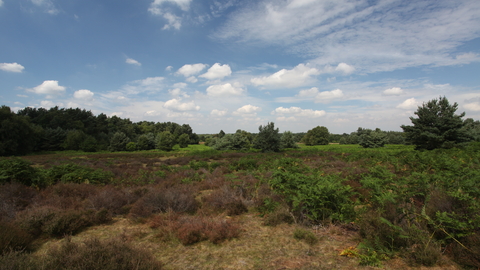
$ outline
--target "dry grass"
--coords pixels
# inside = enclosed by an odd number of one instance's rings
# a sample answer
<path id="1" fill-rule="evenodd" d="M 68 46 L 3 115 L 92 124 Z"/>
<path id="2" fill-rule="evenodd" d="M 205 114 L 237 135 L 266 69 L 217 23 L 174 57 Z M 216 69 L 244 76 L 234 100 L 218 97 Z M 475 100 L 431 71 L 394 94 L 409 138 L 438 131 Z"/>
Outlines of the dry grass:
<path id="1" fill-rule="evenodd" d="M 262 225 L 263 219 L 253 214 L 245 214 L 233 218 L 243 229 L 238 238 L 225 241 L 220 244 L 214 244 L 208 241 L 186 246 L 182 244 L 177 240 L 164 241 L 158 238 L 158 230 L 150 228 L 149 224 L 138 224 L 123 218 L 116 219 L 112 224 L 96 226 L 70 238 L 72 242 L 80 242 L 93 237 L 100 239 L 108 239 L 121 236 L 129 240 L 132 245 L 148 249 L 163 265 L 163 269 L 296 269 L 411 269 L 404 260 L 395 259 L 384 262 L 382 268 L 378 268 L 358 265 L 358 258 L 339 255 L 341 251 L 358 244 L 358 233 L 338 226 L 331 226 L 311 228 L 304 228 L 312 231 L 318 238 L 319 242 L 312 246 L 302 241 L 296 240 L 293 235 L 298 226 L 294 224 L 284 224 L 274 227 Z M 65 240 L 51 240 L 35 253 L 39 255 L 43 254 L 50 248 Z M 460 269 L 446 263 L 432 268 L 422 267 L 413 269 L 427 269 L 431 270 L 448 269 Z"/>

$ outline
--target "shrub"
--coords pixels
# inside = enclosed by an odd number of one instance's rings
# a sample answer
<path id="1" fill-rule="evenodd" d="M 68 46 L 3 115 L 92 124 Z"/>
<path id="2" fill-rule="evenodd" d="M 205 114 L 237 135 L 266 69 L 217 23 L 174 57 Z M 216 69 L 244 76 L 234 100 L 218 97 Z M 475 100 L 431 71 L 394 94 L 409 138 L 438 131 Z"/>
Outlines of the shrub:
<path id="1" fill-rule="evenodd" d="M 264 217 L 264 221 L 263 224 L 267 226 L 276 226 L 284 223 L 291 224 L 294 222 L 294 219 L 288 208 L 285 206 L 281 207 L 278 207 L 273 211 L 269 213 Z"/>
<path id="2" fill-rule="evenodd" d="M 170 211 L 181 213 L 193 213 L 198 209 L 198 204 L 194 197 L 193 189 L 187 187 L 177 186 L 166 189 L 160 189 L 158 188 L 150 191 L 137 201 L 135 202 L 130 211 L 130 216 L 134 218 L 145 218 L 153 214 Z"/>
<path id="3" fill-rule="evenodd" d="M 318 126 L 308 131 L 306 135 L 302 138 L 302 141 L 307 145 L 313 146 L 314 145 L 328 145 L 329 143 L 329 136 L 330 134 L 327 128 L 323 126 Z"/>
<path id="4" fill-rule="evenodd" d="M 297 228 L 294 232 L 293 237 L 298 240 L 302 240 L 306 242 L 307 244 L 312 245 L 318 243 L 318 239 L 313 232 L 303 229 L 299 229 Z"/>
<path id="5" fill-rule="evenodd" d="M 157 261 L 151 253 L 145 249 L 138 248 L 133 246 L 124 240 L 117 238 L 102 241 L 98 239 L 94 238 L 86 240 L 82 243 L 74 243 L 68 237 L 62 244 L 49 250 L 45 256 L 38 261 L 39 265 L 43 265 L 44 269 L 62 269 L 75 270 L 92 269 L 115 270 L 128 270 L 132 269 L 143 270 L 162 269 L 161 263 Z"/>
<path id="6" fill-rule="evenodd" d="M 359 143 L 362 147 L 367 148 L 376 148 L 383 147 L 387 142 L 387 134 L 379 129 L 378 128 L 374 131 L 368 130 L 368 132 L 360 136 L 360 141 Z"/>
<path id="7" fill-rule="evenodd" d="M 116 132 L 112 137 L 110 140 L 109 150 L 113 152 L 116 151 L 125 151 L 127 143 L 130 142 L 130 138 L 128 138 L 126 134 L 122 132 Z"/>
<path id="8" fill-rule="evenodd" d="M 29 186 L 38 184 L 41 180 L 41 177 L 39 173 L 36 169 L 32 167 L 32 163 L 29 162 L 20 158 L 10 158 L 6 159 L 0 159 L 0 184 L 4 183 L 17 182 Z"/>
<path id="9" fill-rule="evenodd" d="M 0 185 L 0 221 L 9 221 L 13 220 L 18 212 L 25 209 L 27 207 L 32 203 L 38 194 L 37 190 L 31 187 L 26 186 L 18 183 L 7 183 L 9 184 Z"/>
<path id="10" fill-rule="evenodd" d="M 259 132 L 255 138 L 253 146 L 254 148 L 259 149 L 263 152 L 276 152 L 280 151 L 281 145 L 281 138 L 279 134 L 279 129 L 274 129 L 274 122 L 270 122 L 264 126 L 259 126 Z"/>
<path id="11" fill-rule="evenodd" d="M 236 194 L 236 191 L 232 188 L 226 185 L 215 191 L 208 196 L 204 198 L 204 203 L 212 208 L 217 211 L 225 211 L 227 215 L 240 215 L 248 211 L 247 207 L 243 203 L 240 196 Z"/>
<path id="12" fill-rule="evenodd" d="M 45 174 L 46 184 L 53 184 L 58 182 L 69 183 L 77 183 L 106 184 L 112 180 L 114 176 L 112 172 L 104 171 L 100 169 L 95 170 L 95 169 L 74 164 L 65 164 L 61 165 L 58 165 L 46 170 Z"/>
<path id="13" fill-rule="evenodd" d="M 281 139 L 281 148 L 299 148 L 299 147 L 296 143 L 293 133 L 289 131 L 286 131 L 282 134 Z"/>
<path id="14" fill-rule="evenodd" d="M 133 151 L 137 150 L 137 146 L 135 142 L 130 142 L 126 144 L 126 150 L 129 151 Z"/>
<path id="15" fill-rule="evenodd" d="M 175 138 L 173 134 L 172 135 L 169 131 L 166 131 L 162 132 L 157 135 L 156 144 L 156 148 L 163 151 L 170 151 L 172 150 L 174 145 L 175 145 Z"/>
<path id="16" fill-rule="evenodd" d="M 180 135 L 178 139 L 178 143 L 180 147 L 180 148 L 184 148 L 188 147 L 188 145 L 190 142 L 190 138 L 188 134 L 184 134 Z"/>
<path id="17" fill-rule="evenodd" d="M 30 245 L 34 238 L 24 230 L 23 230 L 14 224 L 0 221 L 0 255 L 5 253 L 11 250 L 15 250 L 16 251 L 28 249 Z"/>
<path id="18" fill-rule="evenodd" d="M 179 219 L 175 234 L 182 244 L 186 245 L 190 245 L 207 240 L 215 244 L 219 244 L 225 240 L 235 238 L 239 236 L 240 230 L 239 226 L 235 225 L 231 221 L 218 218 L 208 218 L 195 216 L 193 217 L 184 217 Z"/>

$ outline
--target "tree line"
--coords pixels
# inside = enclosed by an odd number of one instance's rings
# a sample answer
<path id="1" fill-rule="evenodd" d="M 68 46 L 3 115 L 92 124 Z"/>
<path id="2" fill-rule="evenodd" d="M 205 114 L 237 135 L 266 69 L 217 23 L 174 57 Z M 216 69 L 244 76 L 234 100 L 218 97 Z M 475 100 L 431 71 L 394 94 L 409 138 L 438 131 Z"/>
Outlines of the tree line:
<path id="1" fill-rule="evenodd" d="M 27 107 L 15 113 L 7 106 L 0 107 L 0 156 L 21 155 L 41 151 L 82 150 L 87 152 L 102 151 L 126 151 L 159 149 L 166 151 L 171 150 L 177 143 L 182 149 L 190 144 L 197 144 L 201 141 L 216 150 L 247 150 L 253 147 L 262 151 L 279 151 L 286 148 L 297 148 L 298 141 L 310 146 L 317 145 L 325 145 L 333 142 L 341 144 L 357 144 L 365 148 L 373 148 L 382 147 L 386 144 L 413 144 L 417 150 L 430 150 L 438 148 L 452 148 L 473 141 L 480 142 L 480 122 L 469 118 L 462 120 L 466 113 L 455 114 L 459 104 L 450 104 L 447 98 L 441 97 L 429 101 L 418 107 L 414 117 L 410 117 L 413 126 L 402 125 L 403 132 L 375 130 L 360 127 L 350 134 L 331 134 L 326 126 L 318 126 L 305 133 L 294 133 L 287 131 L 281 135 L 273 122 L 259 128 L 259 133 L 251 133 L 240 129 L 232 134 L 226 134 L 222 129 L 218 134 L 206 135 L 197 135 L 187 123 L 182 125 L 171 122 L 153 122 L 145 121 L 135 122 L 115 116 L 109 117 L 102 113 L 96 116 L 90 111 L 79 109 L 54 107 L 50 109 Z"/>
<path id="2" fill-rule="evenodd" d="M 101 151 L 148 150 L 158 148 L 173 147 L 173 143 L 186 147 L 189 144 L 198 144 L 199 138 L 188 124 L 181 125 L 173 122 L 156 122 L 142 121 L 134 123 L 129 118 L 123 119 L 116 116 L 109 117 L 104 114 L 95 115 L 90 111 L 78 108 L 64 108 L 54 107 L 49 109 L 28 107 L 15 113 L 7 106 L 1 106 L 0 111 L 0 156 L 19 155 L 24 155 L 32 152 L 70 150 L 82 150 L 88 152 Z"/>

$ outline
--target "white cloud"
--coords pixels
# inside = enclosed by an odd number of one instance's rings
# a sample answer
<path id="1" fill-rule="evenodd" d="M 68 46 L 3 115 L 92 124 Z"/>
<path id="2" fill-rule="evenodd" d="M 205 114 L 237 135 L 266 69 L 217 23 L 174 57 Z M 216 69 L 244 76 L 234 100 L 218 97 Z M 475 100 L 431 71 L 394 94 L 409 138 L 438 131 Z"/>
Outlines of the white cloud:
<path id="1" fill-rule="evenodd" d="M 172 29 L 180 30 L 182 23 L 182 18 L 174 14 L 174 10 L 168 5 L 165 3 L 169 3 L 174 5 L 181 9 L 181 11 L 185 12 L 189 10 L 191 0 L 154 0 L 150 5 L 148 9 L 149 12 L 154 15 L 161 16 L 168 22 L 164 25 L 163 30 Z"/>
<path id="2" fill-rule="evenodd" d="M 397 87 L 392 87 L 394 88 L 390 88 L 383 91 L 383 94 L 386 95 L 392 95 L 397 96 L 403 94 L 404 92 L 401 88 Z"/>
<path id="3" fill-rule="evenodd" d="M 198 82 L 198 79 L 194 76 L 190 76 L 192 77 L 188 77 L 186 80 L 187 82 L 194 83 Z"/>
<path id="4" fill-rule="evenodd" d="M 186 77 L 190 77 L 191 76 L 199 73 L 208 66 L 205 64 L 198 63 L 196 64 L 187 64 L 181 67 L 177 72 L 177 73 Z"/>
<path id="5" fill-rule="evenodd" d="M 298 107 L 283 108 L 285 107 L 277 107 L 271 114 L 278 115 L 290 114 L 296 117 L 315 118 L 321 117 L 325 115 L 327 113 L 323 110 L 302 109 Z M 289 118 L 284 119 L 285 120 Z"/>
<path id="6" fill-rule="evenodd" d="M 219 79 L 221 79 L 227 76 L 230 76 L 232 72 L 230 67 L 228 64 L 220 65 L 219 63 L 215 63 L 212 67 L 210 67 L 206 73 L 199 76 L 210 80 Z"/>
<path id="7" fill-rule="evenodd" d="M 169 13 L 167 12 L 162 15 L 164 18 L 168 23 L 164 25 L 163 30 L 167 30 L 173 28 L 177 30 L 179 30 L 181 27 L 181 18 L 171 13 Z"/>
<path id="8" fill-rule="evenodd" d="M 225 116 L 227 114 L 228 110 L 219 110 L 215 109 L 211 111 L 210 115 L 220 117 Z"/>
<path id="9" fill-rule="evenodd" d="M 333 99 L 336 99 L 341 98 L 344 96 L 343 91 L 339 89 L 334 89 L 336 90 L 328 91 L 324 91 L 319 93 L 315 96 L 315 100 L 316 102 L 329 101 Z"/>
<path id="10" fill-rule="evenodd" d="M 170 94 L 171 95 L 175 97 L 181 96 L 185 98 L 189 98 L 190 96 L 185 92 L 180 89 L 182 88 L 176 88 L 168 90 Z"/>
<path id="11" fill-rule="evenodd" d="M 245 90 L 240 87 L 236 87 L 229 83 L 225 83 L 227 84 L 219 85 L 213 85 L 208 87 L 206 91 L 208 96 L 217 97 L 235 96 L 239 96 L 243 94 Z"/>
<path id="12" fill-rule="evenodd" d="M 42 83 L 42 84 L 35 87 L 31 89 L 28 90 L 35 93 L 37 94 L 52 95 L 64 94 L 66 87 L 58 85 L 58 81 L 52 80 L 47 80 Z"/>
<path id="13" fill-rule="evenodd" d="M 164 69 L 167 71 L 171 71 L 173 68 L 173 66 L 168 66 Z"/>
<path id="14" fill-rule="evenodd" d="M 55 7 L 51 0 L 31 0 L 32 3 L 37 6 L 45 8 L 45 12 L 46 12 L 52 15 L 55 15 L 59 13 L 59 10 L 55 8 Z"/>
<path id="15" fill-rule="evenodd" d="M 480 16 L 480 1 L 365 1 L 333 0 L 315 1 L 299 0 L 281 1 L 259 0 L 252 6 L 248 6 L 232 14 L 227 20 L 223 27 L 218 30 L 215 37 L 263 47 L 279 46 L 290 52 L 312 59 L 310 62 L 319 66 L 340 63 L 349 63 L 362 72 L 388 71 L 426 65 L 437 66 L 456 65 L 480 60 L 479 56 L 469 52 L 459 53 L 457 49 L 467 41 L 480 37 Z M 353 70 L 344 65 L 338 65 L 338 71 L 353 72 Z"/>
<path id="16" fill-rule="evenodd" d="M 466 109 L 472 111 L 480 111 L 480 102 L 471 102 L 473 103 L 468 103 L 463 106 Z"/>
<path id="17" fill-rule="evenodd" d="M 127 58 L 126 61 L 127 64 L 135 65 L 137 66 L 141 66 L 141 63 L 136 60 L 131 58 Z"/>
<path id="18" fill-rule="evenodd" d="M 0 70 L 6 71 L 9 72 L 21 73 L 24 69 L 25 68 L 21 65 L 17 63 L 0 63 Z"/>
<path id="19" fill-rule="evenodd" d="M 159 11 L 160 7 L 165 3 L 170 3 L 175 4 L 181 9 L 184 11 L 188 11 L 190 4 L 190 2 L 193 0 L 154 0 L 151 4 L 149 10 L 152 13 L 157 15 Z"/>
<path id="20" fill-rule="evenodd" d="M 3 4 L 3 0 L 0 0 L 0 8 Z"/>
<path id="21" fill-rule="evenodd" d="M 341 72 L 347 75 L 352 73 L 356 70 L 355 69 L 354 67 L 349 65 L 345 63 L 340 63 L 335 69 L 336 71 Z"/>
<path id="22" fill-rule="evenodd" d="M 298 97 L 315 97 L 319 92 L 317 87 L 315 87 L 308 89 L 299 91 Z"/>
<path id="23" fill-rule="evenodd" d="M 232 114 L 236 115 L 251 116 L 255 116 L 257 112 L 259 112 L 263 110 L 259 107 L 255 106 L 248 104 L 250 105 L 245 105 L 238 109 Z"/>
<path id="24" fill-rule="evenodd" d="M 74 92 L 74 98 L 84 100 L 92 100 L 94 95 L 94 93 L 89 90 L 83 89 Z"/>
<path id="25" fill-rule="evenodd" d="M 290 88 L 298 87 L 309 84 L 315 81 L 315 76 L 320 74 L 320 71 L 318 69 L 310 67 L 304 64 L 300 64 L 291 70 L 283 69 L 269 76 L 260 77 L 251 79 L 251 81 L 254 85 L 261 86 L 273 87 Z"/>
<path id="26" fill-rule="evenodd" d="M 55 106 L 55 103 L 51 101 L 47 100 L 42 101 L 40 103 L 40 107 L 46 108 L 50 108 Z"/>
<path id="27" fill-rule="evenodd" d="M 397 108 L 408 110 L 412 109 L 416 109 L 418 107 L 419 103 L 415 98 L 411 98 L 406 100 L 397 106 Z"/>
<path id="28" fill-rule="evenodd" d="M 165 102 L 164 106 L 165 108 L 177 111 L 192 111 L 197 110 L 197 112 L 200 108 L 200 107 L 196 105 L 194 101 L 193 101 L 182 103 L 180 99 L 172 99 L 166 102 Z"/>

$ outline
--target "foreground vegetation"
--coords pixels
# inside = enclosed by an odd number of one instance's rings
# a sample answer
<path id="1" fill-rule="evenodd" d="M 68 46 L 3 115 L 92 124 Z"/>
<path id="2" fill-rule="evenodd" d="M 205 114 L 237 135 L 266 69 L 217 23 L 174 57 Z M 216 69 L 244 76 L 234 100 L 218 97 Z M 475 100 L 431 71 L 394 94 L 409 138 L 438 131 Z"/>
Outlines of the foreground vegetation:
<path id="1" fill-rule="evenodd" d="M 414 151 L 412 146 L 388 145 L 383 148 L 365 149 L 355 145 L 304 146 L 276 153 L 216 151 L 200 144 L 170 152 L 152 151 L 104 153 L 62 152 L 0 159 L 0 233 L 1 269 L 132 269 L 131 262 L 137 262 L 138 269 L 272 269 L 331 269 L 382 266 L 393 269 L 421 265 L 455 269 L 477 269 L 480 265 L 480 145 L 471 144 L 463 149 L 440 149 L 424 152 Z M 106 261 L 97 258 L 112 258 Z"/>

